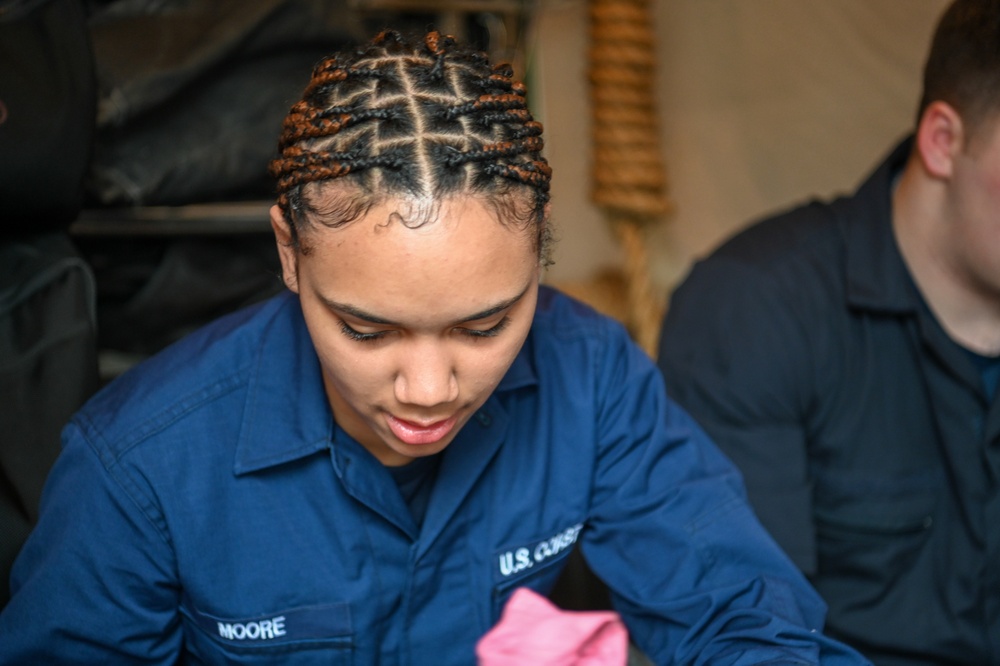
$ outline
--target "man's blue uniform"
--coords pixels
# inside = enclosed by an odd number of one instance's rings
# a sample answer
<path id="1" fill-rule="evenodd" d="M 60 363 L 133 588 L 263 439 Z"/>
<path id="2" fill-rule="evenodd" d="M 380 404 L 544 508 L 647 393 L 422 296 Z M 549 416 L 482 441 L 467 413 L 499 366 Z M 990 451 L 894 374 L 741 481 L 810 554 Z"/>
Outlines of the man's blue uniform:
<path id="1" fill-rule="evenodd" d="M 393 664 L 474 664 L 474 643 L 496 622 L 505 601 L 518 585 L 548 592 L 572 548 L 579 543 L 593 570 L 606 581 L 636 643 L 658 663 L 819 663 L 864 663 L 854 653 L 819 636 L 825 606 L 752 517 L 738 474 L 687 416 L 667 399 L 660 374 L 619 325 L 544 287 L 530 336 L 499 387 L 445 451 L 419 529 L 388 470 L 335 425 L 322 383 L 320 368 L 295 295 L 288 294 L 219 321 L 126 374 L 93 398 L 64 431 L 65 449 L 46 486 L 42 518 L 15 566 L 12 601 L 0 618 L 0 664 L 96 663 Z"/>

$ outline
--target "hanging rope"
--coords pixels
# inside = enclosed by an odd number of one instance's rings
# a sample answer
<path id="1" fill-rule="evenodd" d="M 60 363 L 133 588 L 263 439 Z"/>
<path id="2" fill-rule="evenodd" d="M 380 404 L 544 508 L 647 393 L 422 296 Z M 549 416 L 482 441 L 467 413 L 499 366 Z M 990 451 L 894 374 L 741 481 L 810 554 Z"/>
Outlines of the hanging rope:
<path id="1" fill-rule="evenodd" d="M 665 216 L 670 207 L 666 194 L 666 174 L 661 155 L 654 93 L 655 59 L 650 0 L 589 0 L 590 43 L 589 70 L 592 115 L 593 179 L 592 198 L 604 211 L 625 252 L 625 272 L 628 296 L 627 324 L 634 338 L 649 355 L 654 357 L 664 305 L 650 277 L 645 234 L 647 227 Z"/>

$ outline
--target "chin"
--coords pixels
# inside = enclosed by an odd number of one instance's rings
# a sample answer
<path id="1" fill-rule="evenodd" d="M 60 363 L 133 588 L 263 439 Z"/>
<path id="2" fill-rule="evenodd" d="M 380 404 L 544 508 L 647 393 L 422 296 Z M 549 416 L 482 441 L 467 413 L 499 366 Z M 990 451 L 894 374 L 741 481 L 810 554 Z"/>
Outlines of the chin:
<path id="1" fill-rule="evenodd" d="M 451 445 L 454 440 L 454 436 L 449 436 L 448 438 L 435 442 L 417 445 L 411 445 L 401 444 L 403 450 L 397 450 L 397 452 L 410 458 L 424 457 L 437 454 L 443 451 Z"/>

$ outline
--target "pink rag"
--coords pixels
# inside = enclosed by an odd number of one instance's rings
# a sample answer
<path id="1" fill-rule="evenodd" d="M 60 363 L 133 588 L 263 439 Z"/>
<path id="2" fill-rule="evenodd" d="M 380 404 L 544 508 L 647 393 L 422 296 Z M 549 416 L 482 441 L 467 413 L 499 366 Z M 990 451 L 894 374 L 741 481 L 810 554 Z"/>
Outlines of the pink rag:
<path id="1" fill-rule="evenodd" d="M 565 611 L 558 608 L 548 600 L 527 588 L 519 588 L 513 594 L 504 609 L 499 623 L 480 639 L 476 650 L 479 666 L 597 666 L 626 666 L 628 655 L 628 634 L 618 614 L 611 611 Z"/>

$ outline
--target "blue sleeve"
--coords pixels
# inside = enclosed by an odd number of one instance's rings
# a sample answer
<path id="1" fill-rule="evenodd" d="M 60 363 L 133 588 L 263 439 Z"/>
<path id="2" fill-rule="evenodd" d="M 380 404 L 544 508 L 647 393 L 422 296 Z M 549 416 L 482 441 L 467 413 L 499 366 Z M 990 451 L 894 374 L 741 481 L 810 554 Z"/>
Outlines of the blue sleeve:
<path id="1" fill-rule="evenodd" d="M 607 583 L 616 607 L 627 623 L 633 639 L 657 664 L 867 664 L 856 652 L 821 635 L 826 608 L 821 599 L 761 526 L 748 505 L 739 473 L 687 414 L 667 398 L 661 377 L 650 359 L 625 340 L 605 355 L 600 373 L 603 393 L 599 403 L 600 450 L 591 520 L 582 537 L 583 554 L 597 575 Z"/>
<path id="2" fill-rule="evenodd" d="M 742 472 L 751 502 L 761 521 L 801 570 L 810 575 L 816 572 L 817 557 L 811 482 L 808 475 L 807 418 L 816 385 L 813 358 L 803 318 L 816 320 L 822 317 L 796 298 L 800 291 L 795 285 L 777 284 L 754 267 L 718 256 L 698 264 L 674 295 L 662 330 L 658 360 L 670 396 L 686 409 Z M 816 286 L 800 290 L 813 295 L 822 291 Z"/>
<path id="3" fill-rule="evenodd" d="M 181 652 L 182 636 L 174 562 L 166 531 L 151 504 L 139 490 L 141 481 L 126 476 L 113 458 L 101 459 L 83 434 L 72 422 L 63 433 L 64 449 L 53 468 L 43 493 L 41 519 L 17 558 L 11 577 L 12 597 L 0 617 L 0 664 L 35 666 L 42 664 L 174 664 Z"/>

